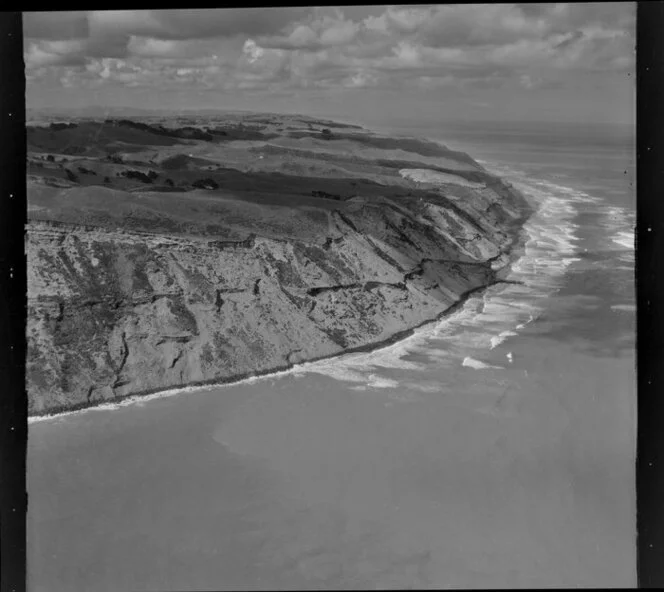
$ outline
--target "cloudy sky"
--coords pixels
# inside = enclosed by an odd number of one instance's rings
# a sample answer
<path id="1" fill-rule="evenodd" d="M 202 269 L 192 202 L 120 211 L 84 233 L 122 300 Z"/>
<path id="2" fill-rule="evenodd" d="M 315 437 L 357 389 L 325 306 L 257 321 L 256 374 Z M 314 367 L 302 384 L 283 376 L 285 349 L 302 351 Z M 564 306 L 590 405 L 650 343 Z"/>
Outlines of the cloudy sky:
<path id="1" fill-rule="evenodd" d="M 444 119 L 628 122 L 634 118 L 635 3 L 584 3 L 580 4 L 511 4 L 371 6 L 135 11 L 44 12 L 24 13 L 25 55 L 28 107 L 123 106 L 160 109 L 239 109 L 294 112 L 350 118 L 359 121 L 403 116 L 406 112 L 421 120 Z"/>

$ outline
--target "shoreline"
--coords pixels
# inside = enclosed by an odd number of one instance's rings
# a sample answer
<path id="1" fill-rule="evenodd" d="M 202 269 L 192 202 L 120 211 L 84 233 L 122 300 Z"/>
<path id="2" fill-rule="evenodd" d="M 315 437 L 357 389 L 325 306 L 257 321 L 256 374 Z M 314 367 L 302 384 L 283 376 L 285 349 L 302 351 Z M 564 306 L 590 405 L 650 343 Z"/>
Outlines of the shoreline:
<path id="1" fill-rule="evenodd" d="M 478 283 L 481 284 L 460 294 L 456 291 L 467 287 L 468 283 L 458 287 L 450 295 L 457 297 L 449 306 L 439 301 L 427 309 L 431 311 L 421 315 L 402 315 L 401 321 L 395 316 L 389 324 L 392 333 L 377 340 L 366 342 L 367 338 L 371 339 L 371 333 L 358 331 L 354 341 L 362 344 L 344 348 L 345 341 L 337 342 L 337 346 L 341 346 L 339 350 L 330 353 L 330 348 L 321 346 L 308 348 L 310 352 L 310 357 L 301 354 L 296 362 L 291 361 L 291 355 L 283 356 L 274 356 L 270 359 L 254 359 L 248 358 L 234 367 L 222 368 L 218 364 L 210 363 L 205 372 L 190 373 L 187 377 L 181 369 L 179 376 L 175 374 L 169 377 L 180 383 L 168 384 L 169 380 L 146 380 L 151 387 L 106 398 L 91 397 L 92 391 L 105 385 L 94 380 L 87 393 L 87 399 L 76 390 L 77 386 L 67 386 L 69 382 L 62 382 L 65 386 L 56 387 L 54 382 L 42 380 L 38 387 L 43 390 L 43 398 L 55 403 L 39 410 L 31 410 L 28 414 L 28 423 L 61 417 L 91 409 L 117 409 L 119 405 L 127 406 L 139 401 L 143 401 L 158 397 L 164 397 L 191 391 L 237 384 L 250 380 L 254 380 L 286 373 L 303 364 L 310 364 L 347 355 L 367 353 L 385 348 L 410 337 L 417 331 L 428 325 L 437 323 L 459 310 L 471 296 L 501 283 L 507 284 L 515 282 L 509 280 L 509 271 L 517 260 L 523 255 L 528 237 L 524 225 L 534 212 L 533 205 L 521 192 L 502 180 L 502 176 L 486 171 L 492 182 L 498 182 L 501 186 L 496 192 L 498 205 L 504 198 L 509 202 L 516 197 L 520 198 L 510 205 L 514 208 L 505 218 L 495 218 L 493 222 L 496 226 L 481 227 L 471 218 L 475 215 L 481 218 L 485 210 L 477 205 L 483 201 L 471 191 L 470 204 L 473 214 L 462 212 L 449 200 L 449 206 L 457 210 L 458 215 L 474 224 L 475 230 L 480 229 L 480 237 L 484 231 L 489 234 L 495 231 L 502 235 L 499 254 L 483 261 L 482 265 L 490 267 L 489 273 L 480 275 L 471 285 Z M 77 329 L 71 326 L 71 314 L 64 319 L 68 322 L 60 332 L 76 333 Z M 163 353 L 151 351 L 156 365 L 163 364 Z M 455 153 L 474 163 L 471 156 L 465 153 Z M 99 231 L 96 225 L 85 224 L 85 229 Z M 442 143 L 436 140 L 427 139 L 426 141 L 442 146 L 449 151 Z M 45 220 L 46 225 L 70 223 Z M 152 235 L 152 232 L 130 231 L 131 234 L 139 234 Z M 376 133 L 366 128 L 361 128 L 362 132 L 369 135 Z M 145 330 L 150 330 L 151 317 L 147 318 Z M 224 372 L 229 375 L 217 377 L 211 375 Z M 253 294 L 257 295 L 258 283 L 255 284 Z M 45 318 L 49 319 L 50 309 L 46 309 Z M 196 375 L 203 380 L 189 381 Z M 144 238 L 138 235 L 138 243 L 143 243 Z M 124 228 L 117 228 L 114 232 L 125 232 Z M 400 306 L 396 305 L 394 314 L 398 314 Z M 126 349 L 122 362 L 122 366 L 128 354 Z M 137 371 L 132 365 L 133 372 L 140 374 L 140 367 Z M 67 377 L 64 372 L 60 378 L 64 381 Z M 404 239 L 401 232 L 402 240 L 409 242 L 407 235 Z M 174 236 L 173 240 L 177 241 L 182 237 Z M 351 224 L 351 228 L 356 232 L 360 232 Z M 125 348 L 127 348 L 122 332 L 122 338 Z M 61 307 L 60 312 L 59 322 L 63 314 Z M 110 275 L 111 280 L 115 281 L 115 276 Z M 95 327 L 93 337 L 98 334 Z M 72 404 L 71 399 L 79 401 Z M 480 169 L 484 169 L 483 165 L 478 165 Z M 326 351 L 320 356 L 320 350 Z M 262 365 L 269 366 L 259 369 Z M 219 289 L 216 297 L 219 299 Z M 174 314 L 179 314 L 180 308 Z M 96 266 L 95 260 L 91 265 Z M 440 282 L 445 283 L 444 277 Z M 433 248 L 437 248 L 435 241 Z M 334 320 L 334 313 L 330 316 Z M 422 317 L 429 317 L 421 321 Z M 162 356 L 161 363 L 158 356 Z M 287 240 L 279 242 L 290 242 Z"/>
<path id="2" fill-rule="evenodd" d="M 195 382 L 147 390 L 97 402 L 81 403 L 64 408 L 29 414 L 27 420 L 29 425 L 93 410 L 106 411 L 116 410 L 118 406 L 129 406 L 135 403 L 146 402 L 154 398 L 164 398 L 194 391 L 200 391 L 214 388 L 238 385 L 246 382 L 290 373 L 295 369 L 304 365 L 343 357 L 350 354 L 375 352 L 384 349 L 413 336 L 417 330 L 440 322 L 460 310 L 471 297 L 497 285 L 507 285 L 517 283 L 504 279 L 511 268 L 523 255 L 527 234 L 523 226 L 533 212 L 528 212 L 513 230 L 515 231 L 512 240 L 506 249 L 500 256 L 507 256 L 507 262 L 493 273 L 494 279 L 490 282 L 464 292 L 458 300 L 432 318 L 397 332 L 383 340 L 349 348 L 329 355 L 325 355 L 298 362 L 281 365 L 265 370 L 241 373 L 226 378 Z"/>

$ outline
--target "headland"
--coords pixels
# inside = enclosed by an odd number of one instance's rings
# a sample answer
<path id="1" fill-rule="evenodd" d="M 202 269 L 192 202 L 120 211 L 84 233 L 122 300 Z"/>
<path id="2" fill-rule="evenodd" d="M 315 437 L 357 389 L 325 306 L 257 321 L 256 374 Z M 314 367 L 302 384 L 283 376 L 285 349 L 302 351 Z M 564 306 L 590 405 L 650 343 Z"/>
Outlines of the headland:
<path id="1" fill-rule="evenodd" d="M 414 328 L 447 314 L 472 293 L 499 282 L 519 242 L 521 226 L 532 211 L 523 196 L 464 154 L 427 140 L 379 135 L 360 127 L 300 116 L 231 114 L 214 117 L 161 120 L 157 118 L 53 121 L 28 126 L 28 335 L 27 384 L 30 415 L 52 414 L 186 386 L 231 382 L 290 368 L 295 364 L 378 347 L 408 335 Z"/>

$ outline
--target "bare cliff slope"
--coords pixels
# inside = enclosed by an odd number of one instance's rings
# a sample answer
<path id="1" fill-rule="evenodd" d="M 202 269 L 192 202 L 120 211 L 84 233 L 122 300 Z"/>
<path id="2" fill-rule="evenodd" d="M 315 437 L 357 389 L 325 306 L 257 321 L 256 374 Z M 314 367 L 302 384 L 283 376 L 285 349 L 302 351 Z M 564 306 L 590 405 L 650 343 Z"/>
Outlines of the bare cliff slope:
<path id="1" fill-rule="evenodd" d="M 330 132 L 328 122 L 274 120 L 272 127 L 262 123 L 260 140 L 229 137 L 232 127 L 219 143 L 192 133 L 185 138 L 146 131 L 138 146 L 123 139 L 72 152 L 57 135 L 73 131 L 73 127 L 33 131 L 29 185 L 30 222 L 25 236 L 28 265 L 28 389 L 30 414 L 50 413 L 181 385 L 227 381 L 289 367 L 295 363 L 377 345 L 441 314 L 470 292 L 494 283 L 529 209 L 524 199 L 467 157 L 430 143 L 399 144 L 368 134 Z M 131 187 L 123 170 L 144 171 L 154 182 L 138 179 Z M 158 162 L 171 162 L 179 149 L 181 168 L 165 171 Z M 420 171 L 413 180 L 409 170 L 429 170 L 439 183 L 429 183 Z M 167 174 L 172 182 L 158 187 L 154 179 Z M 197 184 L 192 172 L 208 181 Z M 123 127 L 106 122 L 111 131 Z M 297 163 L 298 175 L 289 174 Z"/>

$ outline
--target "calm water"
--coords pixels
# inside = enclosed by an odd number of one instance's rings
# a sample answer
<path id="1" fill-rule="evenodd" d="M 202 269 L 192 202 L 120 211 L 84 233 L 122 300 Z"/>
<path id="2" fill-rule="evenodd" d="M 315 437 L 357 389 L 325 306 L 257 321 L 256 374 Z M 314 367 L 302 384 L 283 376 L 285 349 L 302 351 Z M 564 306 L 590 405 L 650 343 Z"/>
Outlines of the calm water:
<path id="1" fill-rule="evenodd" d="M 511 276 L 525 285 L 487 291 L 443 323 L 425 328 L 407 340 L 376 352 L 302 366 L 294 372 L 228 387 L 197 391 L 32 423 L 29 442 L 29 583 L 32 590 L 305 589 L 381 588 L 635 586 L 635 418 L 633 235 L 635 211 L 633 140 L 621 128 L 466 126 L 391 129 L 396 132 L 428 136 L 468 152 L 522 190 L 539 208 L 527 226 L 530 240 Z"/>

